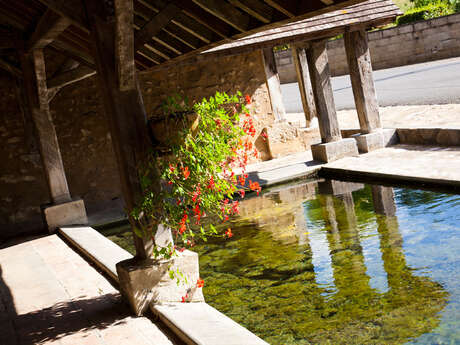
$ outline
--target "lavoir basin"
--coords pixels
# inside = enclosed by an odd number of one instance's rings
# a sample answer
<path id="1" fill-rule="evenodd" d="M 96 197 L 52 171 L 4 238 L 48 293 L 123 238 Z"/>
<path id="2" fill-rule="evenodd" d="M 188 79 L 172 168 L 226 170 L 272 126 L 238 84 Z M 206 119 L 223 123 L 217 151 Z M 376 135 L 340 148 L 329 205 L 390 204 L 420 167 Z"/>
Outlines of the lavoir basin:
<path id="1" fill-rule="evenodd" d="M 200 254 L 200 272 L 205 281 L 204 293 L 207 302 L 271 344 L 287 345 L 322 344 L 460 344 L 460 195 L 422 190 L 328 180 L 313 180 L 268 189 L 259 197 L 248 197 L 241 202 L 241 215 L 231 220 L 233 238 L 215 238 L 193 248 Z M 102 230 L 111 239 L 132 253 L 131 234 L 128 227 Z"/>

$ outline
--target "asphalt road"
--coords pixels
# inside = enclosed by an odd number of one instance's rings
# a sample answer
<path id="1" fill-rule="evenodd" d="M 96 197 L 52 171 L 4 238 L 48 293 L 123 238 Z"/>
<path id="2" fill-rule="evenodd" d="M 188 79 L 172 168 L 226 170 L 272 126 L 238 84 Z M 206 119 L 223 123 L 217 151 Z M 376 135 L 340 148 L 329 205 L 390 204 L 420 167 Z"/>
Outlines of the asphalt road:
<path id="1" fill-rule="evenodd" d="M 374 73 L 374 79 L 380 106 L 408 105 L 460 103 L 460 58 L 453 58 L 425 63 L 405 66 L 376 71 Z M 348 109 L 355 108 L 349 75 L 332 78 L 332 85 L 334 92 L 334 98 L 337 110 Z M 302 112 L 302 107 L 297 83 L 289 83 L 281 86 L 285 106 L 287 112 Z"/>

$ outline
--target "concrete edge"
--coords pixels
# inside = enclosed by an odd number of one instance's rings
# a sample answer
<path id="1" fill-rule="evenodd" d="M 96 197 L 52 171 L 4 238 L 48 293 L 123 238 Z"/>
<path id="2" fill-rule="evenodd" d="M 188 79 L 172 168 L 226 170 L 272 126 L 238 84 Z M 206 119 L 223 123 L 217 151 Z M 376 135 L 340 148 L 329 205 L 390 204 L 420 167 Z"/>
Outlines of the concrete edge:
<path id="1" fill-rule="evenodd" d="M 119 262 L 133 257 L 131 254 L 107 238 L 91 227 L 81 226 L 77 227 L 62 227 L 58 228 L 58 233 L 73 245 L 81 255 L 93 263 L 115 281 L 118 282 L 118 277 L 115 266 Z"/>
<path id="2" fill-rule="evenodd" d="M 92 227 L 83 226 L 58 227 L 58 234 L 71 244 L 79 254 L 94 264 L 109 276 L 113 280 L 118 283 L 119 281 L 116 269 L 116 264 L 121 261 L 132 258 L 131 254 L 104 236 Z M 251 332 L 211 306 L 204 302 L 191 302 L 193 303 L 177 304 L 182 307 L 188 304 L 198 305 L 202 306 L 199 317 L 200 320 L 207 320 L 209 324 L 215 325 L 225 323 L 233 328 L 232 332 L 238 333 L 239 337 L 244 337 L 251 342 L 240 342 L 234 344 L 243 345 L 253 344 L 260 345 L 268 344 Z M 179 337 L 188 344 L 193 345 L 209 345 L 209 343 L 190 334 L 180 326 L 182 320 L 176 320 L 172 317 L 155 308 L 155 305 L 151 304 L 150 308 L 155 315 Z M 212 309 L 212 313 L 208 312 Z"/>
<path id="3" fill-rule="evenodd" d="M 325 178 L 335 178 L 341 180 L 353 179 L 356 183 L 357 180 L 365 182 L 382 182 L 392 184 L 415 186 L 419 188 L 424 188 L 422 187 L 440 189 L 452 192 L 453 191 L 460 191 L 460 181 L 452 180 L 438 179 L 405 175 L 398 175 L 357 170 L 350 170 L 338 168 L 322 167 L 319 173 L 319 176 Z"/>
<path id="4" fill-rule="evenodd" d="M 182 303 L 151 305 L 150 307 L 151 311 L 173 330 L 187 345 L 223 345 L 227 344 L 236 345 L 269 345 L 269 344 L 236 322 L 208 304 L 204 302 L 196 303 Z M 199 317 L 195 318 L 203 323 L 204 328 L 198 331 L 205 334 L 201 337 L 194 332 L 187 332 L 187 326 L 196 331 L 199 330 L 194 327 L 193 320 L 187 325 L 186 318 L 190 317 L 190 310 L 195 315 L 199 312 Z M 236 334 L 237 338 L 234 337 L 231 342 L 224 336 L 229 336 L 229 329 L 233 329 Z M 184 319 L 175 319 L 173 315 L 180 312 Z"/>

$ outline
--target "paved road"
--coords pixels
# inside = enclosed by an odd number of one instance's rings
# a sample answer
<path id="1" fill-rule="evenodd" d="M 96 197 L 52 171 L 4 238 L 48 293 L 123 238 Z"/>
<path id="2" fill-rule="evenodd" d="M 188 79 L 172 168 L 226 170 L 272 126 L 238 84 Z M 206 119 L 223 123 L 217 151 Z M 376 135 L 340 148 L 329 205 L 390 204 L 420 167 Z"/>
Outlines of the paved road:
<path id="1" fill-rule="evenodd" d="M 460 58 L 454 58 L 425 63 L 375 71 L 374 78 L 380 106 L 405 105 L 438 104 L 460 103 Z M 337 110 L 348 109 L 355 108 L 354 103 L 349 76 L 344 76 L 332 78 L 332 84 L 334 92 L 334 97 Z M 297 83 L 282 84 L 283 99 L 287 112 L 302 112 L 302 108 Z"/>

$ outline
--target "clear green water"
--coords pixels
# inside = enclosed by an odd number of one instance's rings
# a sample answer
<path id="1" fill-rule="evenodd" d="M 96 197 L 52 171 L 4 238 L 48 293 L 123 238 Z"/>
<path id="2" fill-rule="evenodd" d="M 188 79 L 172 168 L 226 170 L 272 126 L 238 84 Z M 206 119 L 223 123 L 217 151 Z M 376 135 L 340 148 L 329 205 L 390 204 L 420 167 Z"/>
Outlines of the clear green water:
<path id="1" fill-rule="evenodd" d="M 460 195 L 408 189 L 345 183 L 336 181 L 304 182 L 294 185 L 268 190 L 260 197 L 245 199 L 242 204 L 242 215 L 232 222 L 234 237 L 228 240 L 213 240 L 194 248 L 200 253 L 200 272 L 205 281 L 204 291 L 207 302 L 272 344 L 460 344 Z M 130 233 L 125 228 L 112 231 L 111 239 L 132 252 Z"/>

